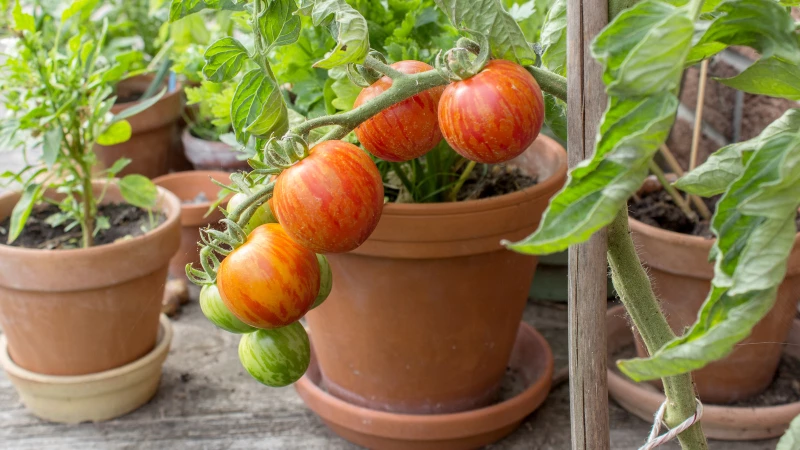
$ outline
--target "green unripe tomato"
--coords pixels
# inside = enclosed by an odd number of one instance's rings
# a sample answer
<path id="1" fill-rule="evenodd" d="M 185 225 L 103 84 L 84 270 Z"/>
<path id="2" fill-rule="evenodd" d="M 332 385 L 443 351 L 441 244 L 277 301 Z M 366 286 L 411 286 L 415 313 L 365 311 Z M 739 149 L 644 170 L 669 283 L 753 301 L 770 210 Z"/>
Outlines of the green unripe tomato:
<path id="1" fill-rule="evenodd" d="M 244 323 L 230 312 L 223 302 L 217 287 L 214 283 L 203 286 L 200 293 L 199 301 L 201 309 L 206 318 L 218 327 L 229 332 L 240 334 L 254 332 L 256 328 Z"/>
<path id="2" fill-rule="evenodd" d="M 271 210 L 268 202 L 264 202 L 256 211 L 243 229 L 245 233 L 249 235 L 254 229 L 261 225 L 268 223 L 278 223 L 277 219 Z M 236 193 L 229 201 L 226 207 L 227 212 L 232 211 L 245 200 L 247 196 L 242 193 Z"/>
<path id="3" fill-rule="evenodd" d="M 274 329 L 260 329 L 252 333 L 243 335 L 238 348 L 240 361 L 248 373 L 258 381 L 270 387 L 282 387 L 293 383 L 300 379 L 306 371 L 310 363 L 310 347 L 308 335 L 300 323 L 295 322 L 287 326 Z"/>
<path id="4" fill-rule="evenodd" d="M 321 305 L 327 298 L 332 290 L 333 278 L 331 269 L 326 257 L 321 254 L 316 254 L 320 269 L 320 289 L 317 297 L 312 305 L 311 310 Z"/>

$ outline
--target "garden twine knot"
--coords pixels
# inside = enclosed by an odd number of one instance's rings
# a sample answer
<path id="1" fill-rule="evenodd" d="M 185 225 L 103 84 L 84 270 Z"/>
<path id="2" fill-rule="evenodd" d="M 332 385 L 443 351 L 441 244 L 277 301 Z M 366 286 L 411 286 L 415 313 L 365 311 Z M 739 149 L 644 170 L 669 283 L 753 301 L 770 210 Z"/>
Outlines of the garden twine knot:
<path id="1" fill-rule="evenodd" d="M 697 408 L 694 414 L 683 422 L 663 435 L 659 435 L 667 405 L 667 399 L 662 403 L 655 415 L 655 420 L 647 441 L 639 450 L 651 450 L 662 445 L 678 436 L 682 432 L 690 427 L 701 419 L 703 414 L 703 404 L 696 398 Z"/>

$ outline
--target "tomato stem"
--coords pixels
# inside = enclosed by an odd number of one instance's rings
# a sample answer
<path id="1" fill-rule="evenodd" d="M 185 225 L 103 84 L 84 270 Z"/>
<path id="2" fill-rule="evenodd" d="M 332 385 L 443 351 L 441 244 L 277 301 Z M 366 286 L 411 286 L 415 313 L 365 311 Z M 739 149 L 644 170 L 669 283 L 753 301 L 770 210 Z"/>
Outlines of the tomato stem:
<path id="1" fill-rule="evenodd" d="M 460 176 L 455 184 L 449 194 L 449 199 L 452 201 L 457 201 L 457 197 L 460 190 L 467 179 L 475 167 L 476 165 L 476 161 L 470 161 L 462 172 Z"/>
<path id="2" fill-rule="evenodd" d="M 393 68 L 389 65 L 383 62 L 372 56 L 368 55 L 364 61 L 363 66 L 368 69 L 374 70 L 385 75 L 394 80 L 401 78 L 408 76 L 407 75 Z"/>
<path id="3" fill-rule="evenodd" d="M 565 77 L 540 67 L 532 66 L 525 66 L 526 70 L 535 78 L 540 87 L 544 92 L 548 93 L 565 102 L 567 101 L 567 81 Z"/>

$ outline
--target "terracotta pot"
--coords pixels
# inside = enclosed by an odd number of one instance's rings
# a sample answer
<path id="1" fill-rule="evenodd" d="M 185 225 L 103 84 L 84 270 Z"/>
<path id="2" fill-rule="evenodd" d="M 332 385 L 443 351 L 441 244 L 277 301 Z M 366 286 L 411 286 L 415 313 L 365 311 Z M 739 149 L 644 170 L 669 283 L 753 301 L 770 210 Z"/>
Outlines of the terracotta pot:
<path id="1" fill-rule="evenodd" d="M 246 160 L 241 160 L 236 157 L 240 154 L 224 142 L 210 141 L 198 138 L 192 135 L 187 128 L 182 134 L 182 139 L 184 151 L 187 158 L 197 170 L 220 170 L 228 172 L 234 172 L 240 170 L 249 170 L 249 165 Z"/>
<path id="2" fill-rule="evenodd" d="M 182 108 L 182 87 L 179 82 L 175 90 L 167 93 L 153 105 L 144 111 L 127 119 L 132 126 L 132 137 L 124 143 L 108 146 L 95 145 L 95 151 L 101 164 L 105 169 L 121 158 L 130 158 L 131 162 L 118 176 L 136 173 L 152 178 L 167 173 L 169 165 L 169 157 L 171 150 L 177 143 L 177 124 Z M 123 97 L 144 92 L 153 78 L 153 75 L 141 75 L 120 82 L 117 88 L 118 96 Z M 116 103 L 111 109 L 112 113 L 116 114 L 136 104 L 137 102 Z"/>
<path id="3" fill-rule="evenodd" d="M 15 363 L 24 369 L 43 375 L 81 375 L 104 371 L 130 363 L 151 351 L 155 345 L 168 262 L 178 248 L 180 235 L 180 203 L 176 196 L 160 187 L 158 208 L 167 214 L 166 221 L 153 230 L 138 237 L 85 249 L 57 250 L 38 250 L 0 245 L 0 326 L 8 339 L 8 353 Z M 19 192 L 0 194 L 0 219 L 8 216 L 19 198 Z M 106 191 L 104 202 L 123 202 L 118 188 L 112 184 Z M 95 191 L 99 193 L 104 183 L 96 182 Z"/>
<path id="4" fill-rule="evenodd" d="M 789 259 L 787 275 L 779 289 L 775 306 L 754 328 L 752 334 L 738 345 L 731 355 L 692 373 L 700 397 L 704 402 L 720 404 L 730 403 L 756 395 L 766 389 L 772 381 L 779 362 L 783 343 L 786 339 L 797 311 L 797 304 L 800 298 L 800 236 L 799 234 Z M 710 289 L 714 266 L 707 259 L 714 240 L 663 230 L 630 218 L 629 222 L 640 258 L 650 273 L 654 288 L 670 325 L 676 333 L 680 334 L 696 320 L 698 312 Z M 648 355 L 643 345 L 639 344 L 637 350 L 640 356 Z"/>
<path id="5" fill-rule="evenodd" d="M 508 362 L 536 264 L 536 258 L 507 251 L 500 244 L 501 239 L 519 240 L 535 230 L 551 196 L 563 185 L 567 173 L 565 149 L 548 137 L 541 137 L 514 162 L 530 174 L 538 176 L 539 183 L 521 191 L 498 197 L 467 202 L 436 204 L 387 204 L 375 233 L 359 248 L 348 254 L 328 254 L 335 282 L 328 301 L 307 315 L 324 383 L 328 392 L 352 404 L 379 410 L 404 413 L 447 413 L 474 409 L 489 404 L 495 397 Z"/>
<path id="6" fill-rule="evenodd" d="M 785 405 L 761 407 L 737 407 L 705 404 L 702 423 L 704 433 L 711 439 L 728 440 L 760 440 L 781 436 L 794 418 L 800 414 L 800 401 Z M 665 400 L 664 394 L 649 383 L 635 383 L 614 369 L 616 362 L 612 357 L 618 351 L 633 343 L 634 339 L 626 312 L 621 305 L 608 310 L 606 317 L 608 340 L 608 388 L 610 396 L 625 409 L 648 423 L 652 423 L 654 415 Z M 788 340 L 790 345 L 772 345 L 782 349 L 796 358 L 800 357 L 800 320 L 795 320 Z"/>
<path id="7" fill-rule="evenodd" d="M 212 182 L 212 178 L 223 183 L 229 182 L 229 173 L 217 171 L 187 171 L 169 174 L 156 178 L 153 182 L 175 194 L 181 200 L 181 229 L 180 248 L 170 261 L 169 266 L 169 273 L 171 277 L 180 278 L 185 276 L 185 268 L 188 263 L 196 264 L 199 268 L 199 256 L 200 228 L 216 223 L 223 218 L 222 212 L 216 209 L 206 216 L 210 206 L 217 198 L 220 187 Z M 191 203 L 201 193 L 209 200 L 197 203 Z"/>

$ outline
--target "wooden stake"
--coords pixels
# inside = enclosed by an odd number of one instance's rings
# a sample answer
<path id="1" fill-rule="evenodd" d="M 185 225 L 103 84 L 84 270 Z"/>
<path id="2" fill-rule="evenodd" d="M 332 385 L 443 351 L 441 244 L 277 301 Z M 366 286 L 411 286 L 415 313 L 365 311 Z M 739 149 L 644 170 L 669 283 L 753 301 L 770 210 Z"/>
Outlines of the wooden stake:
<path id="1" fill-rule="evenodd" d="M 698 96 L 696 106 L 695 119 L 690 157 L 689 171 L 693 170 L 696 167 L 699 142 L 702 131 L 702 120 L 707 73 L 709 61 L 708 58 L 702 62 L 700 72 L 698 83 Z"/>

